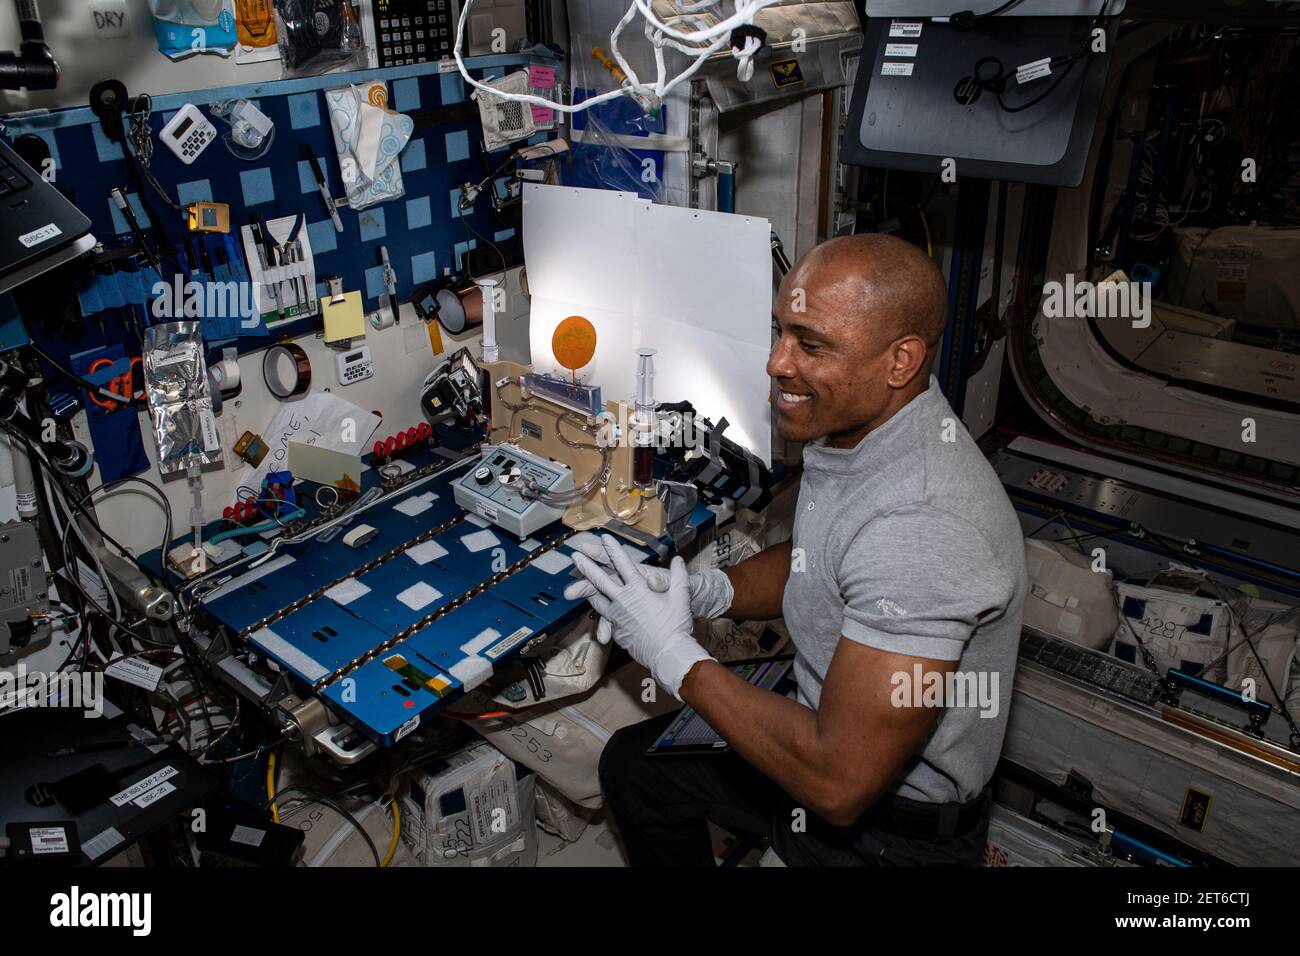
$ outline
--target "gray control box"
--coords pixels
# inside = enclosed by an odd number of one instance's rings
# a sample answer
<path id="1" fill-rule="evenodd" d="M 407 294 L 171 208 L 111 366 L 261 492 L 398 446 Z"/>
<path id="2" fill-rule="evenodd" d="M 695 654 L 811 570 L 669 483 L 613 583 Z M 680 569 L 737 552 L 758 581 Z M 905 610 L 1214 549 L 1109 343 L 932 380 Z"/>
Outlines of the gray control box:
<path id="1" fill-rule="evenodd" d="M 486 447 L 479 463 L 454 484 L 454 496 L 457 503 L 471 513 L 478 515 L 523 539 L 561 517 L 565 508 L 526 498 L 507 484 L 516 474 L 532 481 L 542 490 L 556 492 L 571 490 L 575 486 L 572 471 L 566 465 L 533 455 L 509 443 Z"/>

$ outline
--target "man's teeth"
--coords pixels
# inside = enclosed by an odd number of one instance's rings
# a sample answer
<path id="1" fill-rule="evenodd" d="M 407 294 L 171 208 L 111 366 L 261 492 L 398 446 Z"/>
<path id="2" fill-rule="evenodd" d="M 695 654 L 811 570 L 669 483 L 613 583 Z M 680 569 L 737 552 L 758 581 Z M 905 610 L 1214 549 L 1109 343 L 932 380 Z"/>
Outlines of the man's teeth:
<path id="1" fill-rule="evenodd" d="M 809 395 L 798 395 L 782 391 L 780 394 L 783 401 L 790 403 L 799 403 L 807 400 L 812 397 Z"/>

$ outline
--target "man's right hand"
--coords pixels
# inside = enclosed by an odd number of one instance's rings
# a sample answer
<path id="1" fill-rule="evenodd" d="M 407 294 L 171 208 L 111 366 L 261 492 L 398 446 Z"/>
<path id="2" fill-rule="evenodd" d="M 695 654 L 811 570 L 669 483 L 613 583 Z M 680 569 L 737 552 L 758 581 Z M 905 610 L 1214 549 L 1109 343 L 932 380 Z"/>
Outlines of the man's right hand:
<path id="1" fill-rule="evenodd" d="M 730 578 L 719 569 L 710 569 L 703 572 L 694 572 L 689 575 L 690 602 L 692 617 L 699 619 L 714 619 L 725 613 L 732 604 L 734 592 Z M 590 532 L 580 532 L 565 543 L 599 564 L 609 566 L 610 558 L 599 538 Z M 666 568 L 648 566 L 642 563 L 636 565 L 636 569 L 651 589 L 666 594 L 670 585 L 670 571 Z M 567 600 L 585 599 L 596 593 L 596 589 L 586 578 L 572 583 L 563 591 Z M 597 638 L 600 643 L 609 643 L 613 626 L 602 616 L 597 626 Z"/>

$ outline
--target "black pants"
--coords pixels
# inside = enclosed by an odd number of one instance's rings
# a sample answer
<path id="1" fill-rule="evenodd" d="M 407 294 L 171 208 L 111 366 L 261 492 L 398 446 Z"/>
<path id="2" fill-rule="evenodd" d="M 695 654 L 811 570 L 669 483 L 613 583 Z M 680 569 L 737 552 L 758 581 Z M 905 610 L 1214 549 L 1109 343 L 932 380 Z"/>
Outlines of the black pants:
<path id="1" fill-rule="evenodd" d="M 917 836 L 917 826 L 892 826 L 898 811 L 929 809 L 910 801 L 884 798 L 851 827 L 834 827 L 810 811 L 798 814 L 799 804 L 768 778 L 735 754 L 647 758 L 643 753 L 673 718 L 670 714 L 622 729 L 612 736 L 601 756 L 599 774 L 605 795 L 632 866 L 711 866 L 715 865 L 706 823 L 710 821 L 735 835 L 770 839 L 772 848 L 787 866 L 971 866 L 980 864 L 987 836 L 987 792 L 980 797 L 981 810 L 975 823 L 955 835 Z"/>

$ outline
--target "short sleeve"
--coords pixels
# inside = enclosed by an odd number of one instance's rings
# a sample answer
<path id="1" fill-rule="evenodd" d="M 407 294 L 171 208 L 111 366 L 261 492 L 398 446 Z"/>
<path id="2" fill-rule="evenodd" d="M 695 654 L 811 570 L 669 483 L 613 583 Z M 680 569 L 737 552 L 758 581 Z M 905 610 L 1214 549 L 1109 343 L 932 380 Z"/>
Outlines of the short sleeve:
<path id="1" fill-rule="evenodd" d="M 845 606 L 842 634 L 850 640 L 888 652 L 938 660 L 958 660 L 975 627 L 1006 612 L 1014 593 L 1010 575 L 999 565 L 978 529 L 958 517 L 936 509 L 911 509 L 875 517 L 850 542 L 839 570 L 839 582 Z"/>

